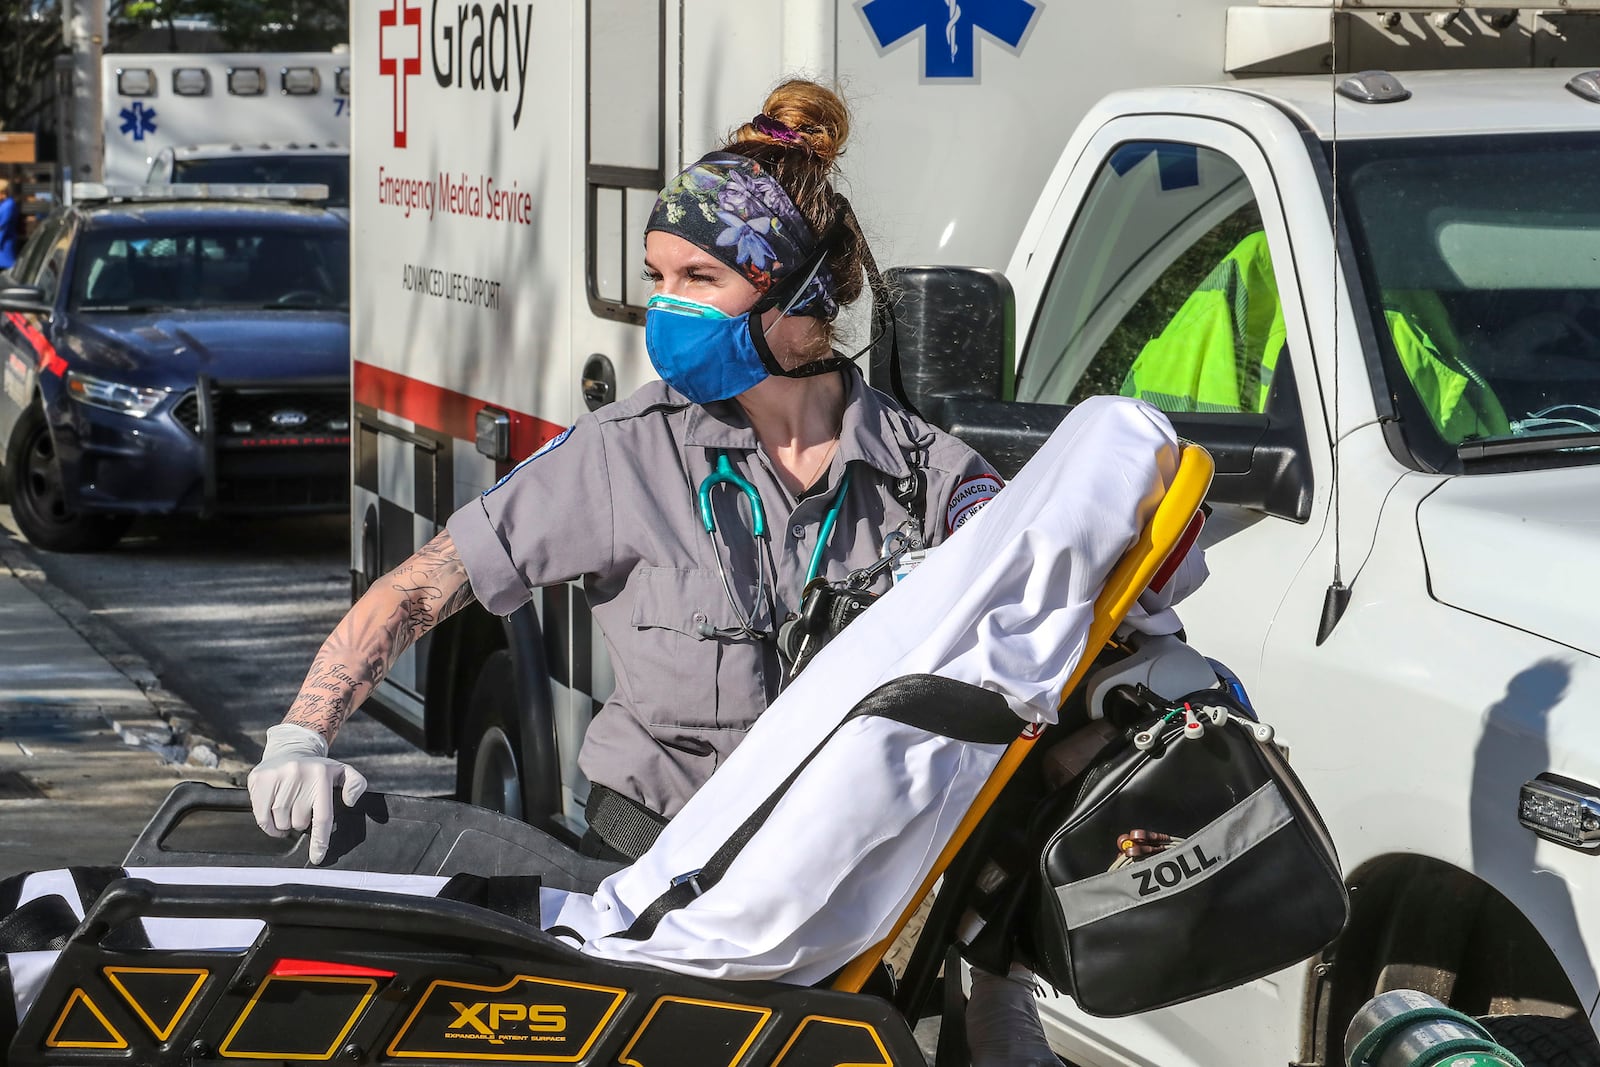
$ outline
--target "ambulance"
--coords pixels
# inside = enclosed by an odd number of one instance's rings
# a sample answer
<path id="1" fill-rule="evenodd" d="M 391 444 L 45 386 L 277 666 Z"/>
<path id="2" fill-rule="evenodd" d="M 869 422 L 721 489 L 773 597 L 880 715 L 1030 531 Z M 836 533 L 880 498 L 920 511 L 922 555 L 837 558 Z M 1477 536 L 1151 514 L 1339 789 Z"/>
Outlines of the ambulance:
<path id="1" fill-rule="evenodd" d="M 1274 721 L 1335 836 L 1352 890 L 1352 927 L 1311 964 L 1182 1007 L 1124 1020 L 1094 1020 L 1061 996 L 1042 1001 L 1047 1030 L 1062 1055 L 1090 1066 L 1340 1064 L 1345 1025 L 1373 992 L 1414 985 L 1494 1024 L 1528 1063 L 1600 1064 L 1591 1017 L 1600 998 L 1600 878 L 1600 732 L 1588 707 L 1600 698 L 1591 556 L 1600 420 L 1600 284 L 1595 151 L 1600 118 L 1600 0 L 1532 10 L 1394 0 L 1378 10 L 1354 0 L 1143 0 L 1102 5 L 1021 0 L 867 0 L 863 3 L 593 0 L 379 0 L 352 5 L 352 75 L 369 107 L 352 143 L 353 597 L 434 535 L 450 514 L 587 411 L 629 393 L 652 375 L 643 342 L 642 226 L 660 185 L 750 116 L 780 77 L 798 72 L 841 85 L 855 109 L 844 182 L 881 265 L 899 264 L 905 380 L 919 409 L 1011 472 L 1083 394 L 1122 391 L 1155 401 L 1218 460 L 1206 539 L 1213 577 L 1183 610 L 1191 642 L 1236 669 Z M 575 754 L 613 679 L 581 588 L 563 585 L 505 621 L 472 608 L 410 649 L 364 707 L 427 750 L 456 754 L 460 795 L 561 832 L 578 832 L 587 790 Z M 841 341 L 865 343 L 866 321 L 846 320 Z"/>
<path id="2" fill-rule="evenodd" d="M 188 146 L 239 145 L 349 145 L 352 63 L 346 52 L 288 52 L 282 53 L 105 54 L 102 58 L 103 181 L 114 183 L 143 183 L 158 155 Z"/>

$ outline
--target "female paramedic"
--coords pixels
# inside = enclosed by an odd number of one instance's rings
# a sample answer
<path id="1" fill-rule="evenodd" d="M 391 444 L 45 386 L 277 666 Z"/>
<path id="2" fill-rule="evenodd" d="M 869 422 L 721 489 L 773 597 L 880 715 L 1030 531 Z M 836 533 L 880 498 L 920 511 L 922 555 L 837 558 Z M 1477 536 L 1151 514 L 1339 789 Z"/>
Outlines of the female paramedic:
<path id="1" fill-rule="evenodd" d="M 616 688 L 587 731 L 579 764 L 590 781 L 585 852 L 624 861 L 636 858 L 730 753 L 823 635 L 808 631 L 805 590 L 816 578 L 881 593 L 892 583 L 884 547 L 934 547 L 1000 490 L 1001 482 L 980 456 L 867 386 L 852 361 L 834 350 L 833 319 L 876 275 L 859 223 L 830 180 L 850 130 L 846 104 L 826 87 L 799 80 L 782 83 L 724 145 L 678 174 L 660 194 L 646 226 L 645 271 L 655 290 L 647 305 L 646 347 L 661 380 L 583 418 L 450 518 L 446 530 L 359 599 L 323 645 L 283 723 L 269 729 L 265 753 L 248 780 L 256 819 L 269 835 L 311 829 L 313 862 L 325 855 L 337 785 L 349 804 L 366 788 L 359 771 L 326 757 L 336 732 L 408 645 L 473 599 L 500 616 L 516 611 L 542 586 L 582 579 L 615 668 Z M 996 978 L 1023 1013 L 1037 1035 L 1030 991 Z"/>

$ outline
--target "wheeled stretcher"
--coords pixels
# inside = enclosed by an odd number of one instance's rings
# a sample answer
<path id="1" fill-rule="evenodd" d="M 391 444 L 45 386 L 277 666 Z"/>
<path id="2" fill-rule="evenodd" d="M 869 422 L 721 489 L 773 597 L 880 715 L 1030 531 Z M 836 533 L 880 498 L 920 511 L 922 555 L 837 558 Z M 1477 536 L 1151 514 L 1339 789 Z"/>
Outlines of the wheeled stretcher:
<path id="1" fill-rule="evenodd" d="M 693 804 L 721 802 L 712 789 L 735 762 L 719 771 L 640 864 L 617 871 L 522 823 L 446 801 L 371 794 L 342 814 L 330 847 L 330 863 L 289 876 L 271 870 L 305 865 L 305 841 L 265 855 L 240 855 L 241 842 L 260 843 L 243 793 L 189 784 L 176 789 L 128 854 L 124 870 L 93 894 L 83 893 L 84 915 L 47 960 L 24 951 L 10 956 L 12 982 L 33 968 L 26 1009 L 8 1053 L 16 1067 L 120 1062 L 164 1065 L 245 1059 L 297 1064 L 457 1063 L 925 1065 L 910 1024 L 927 1014 L 948 949 L 973 893 L 1002 794 L 1139 597 L 1185 547 L 1210 478 L 1211 463 L 1199 448 L 1186 447 L 1130 545 L 1100 582 L 1076 647 L 1054 651 L 1063 669 L 1052 681 L 1051 714 L 1032 726 L 1017 720 L 1027 700 L 978 684 L 926 673 L 888 677 L 852 703 L 810 755 L 824 758 L 859 723 L 925 732 L 931 742 L 914 753 L 953 751 L 986 771 L 967 791 L 940 794 L 896 834 L 870 841 L 892 858 L 882 876 L 906 882 L 874 895 L 871 872 L 829 875 L 833 891 L 855 902 L 848 922 L 775 916 L 774 926 L 793 925 L 792 968 L 785 972 L 752 953 L 740 978 L 720 977 L 716 952 L 707 959 L 668 945 L 652 958 L 652 938 L 664 943 L 693 921 L 714 923 L 738 891 L 760 912 L 763 868 L 783 865 L 783 841 L 767 844 L 759 865 L 726 843 L 758 830 L 805 781 L 810 759 L 712 833 L 715 850 L 695 838 Z M 883 954 L 937 882 L 934 900 L 900 982 L 884 980 Z M 627 895 L 630 878 L 691 856 L 698 865 L 677 875 L 648 901 Z M 234 923 L 231 938 L 185 943 L 185 931 L 216 923 Z M 847 837 L 873 810 L 847 812 L 828 833 Z M 249 876 L 197 878 L 194 867 L 252 872 Z M 829 661 L 819 657 L 800 681 L 823 677 Z M 936 801 L 953 795 L 962 805 L 948 812 Z"/>

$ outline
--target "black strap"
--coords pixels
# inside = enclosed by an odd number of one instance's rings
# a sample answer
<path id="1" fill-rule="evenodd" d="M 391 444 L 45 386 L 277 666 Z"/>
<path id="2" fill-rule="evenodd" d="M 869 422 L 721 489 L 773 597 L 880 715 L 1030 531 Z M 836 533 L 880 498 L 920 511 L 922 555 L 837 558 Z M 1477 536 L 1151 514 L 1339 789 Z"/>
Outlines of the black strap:
<path id="1" fill-rule="evenodd" d="M 576 941 L 579 946 L 583 945 L 586 940 L 578 931 L 570 927 L 562 925 L 555 925 L 545 929 L 545 933 L 555 937 L 563 937 L 570 938 Z"/>
<path id="2" fill-rule="evenodd" d="M 886 718 L 934 734 L 973 744 L 1006 744 L 1017 737 L 1022 727 L 1000 694 L 946 678 L 930 675 L 909 675 L 887 682 L 861 700 L 821 742 L 719 848 L 701 869 L 676 877 L 668 889 L 639 914 L 627 930 L 613 936 L 631 940 L 647 940 L 667 913 L 681 908 L 716 885 L 809 764 L 847 723 L 862 717 Z"/>
<path id="3" fill-rule="evenodd" d="M 10 972 L 9 960 L 4 954 L 0 954 L 0 1050 L 9 1050 L 15 1037 L 19 1023 Z"/>
<path id="4" fill-rule="evenodd" d="M 935 1063 L 965 1064 L 972 1062 L 966 1024 L 967 997 L 963 993 L 960 977 L 962 961 L 958 946 L 953 944 L 947 952 L 943 973 L 942 1017 L 936 1045 Z"/>
<path id="5" fill-rule="evenodd" d="M 119 866 L 77 866 L 69 869 L 78 891 L 81 905 L 86 914 L 111 883 L 128 877 L 126 870 Z"/>
<path id="6" fill-rule="evenodd" d="M 649 850 L 669 821 L 667 817 L 653 811 L 629 797 L 598 783 L 591 782 L 585 813 L 586 822 L 602 842 L 631 862 Z"/>
<path id="7" fill-rule="evenodd" d="M 80 901 L 86 915 L 108 886 L 127 877 L 127 871 L 119 866 L 79 866 L 70 869 L 79 893 Z M 120 951 L 137 951 L 151 948 L 143 922 L 139 920 L 130 920 L 107 932 L 101 939 L 100 944 L 106 949 Z"/>
<path id="8" fill-rule="evenodd" d="M 467 873 L 459 873 L 452 876 L 436 894 L 438 898 L 472 904 L 536 928 L 540 925 L 539 893 L 542 879 L 536 875 L 479 876 Z"/>
<path id="9" fill-rule="evenodd" d="M 79 923 L 79 919 L 65 899 L 55 893 L 38 897 L 16 908 L 0 920 L 0 954 L 29 951 L 56 950 L 63 948 Z"/>
<path id="10" fill-rule="evenodd" d="M 24 882 L 33 872 L 23 872 L 0 880 L 0 916 L 6 915 L 15 909 L 19 901 Z"/>

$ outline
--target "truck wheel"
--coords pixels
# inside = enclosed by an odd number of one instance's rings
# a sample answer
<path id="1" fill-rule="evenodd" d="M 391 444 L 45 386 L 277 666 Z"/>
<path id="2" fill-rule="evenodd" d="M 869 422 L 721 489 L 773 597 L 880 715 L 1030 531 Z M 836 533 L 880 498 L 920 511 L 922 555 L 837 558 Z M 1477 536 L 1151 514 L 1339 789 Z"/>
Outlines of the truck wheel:
<path id="1" fill-rule="evenodd" d="M 53 443 L 42 410 L 35 404 L 24 411 L 14 429 L 5 460 L 6 487 L 17 526 L 31 544 L 47 550 L 63 552 L 97 551 L 111 547 L 126 533 L 132 522 L 131 516 L 92 514 L 71 510 L 66 502 L 63 482 Z"/>
<path id="2" fill-rule="evenodd" d="M 1501 1045 L 1518 1057 L 1524 1067 L 1597 1067 L 1600 1063 L 1600 1046 L 1587 1018 L 1580 1015 L 1568 1018 L 1528 1015 L 1485 1016 L 1478 1020 Z"/>
<path id="3" fill-rule="evenodd" d="M 457 795 L 461 800 L 520 819 L 525 817 L 521 778 L 521 734 L 516 713 L 516 683 L 510 652 L 503 649 L 491 653 L 480 667 L 469 697 L 457 751 Z"/>

